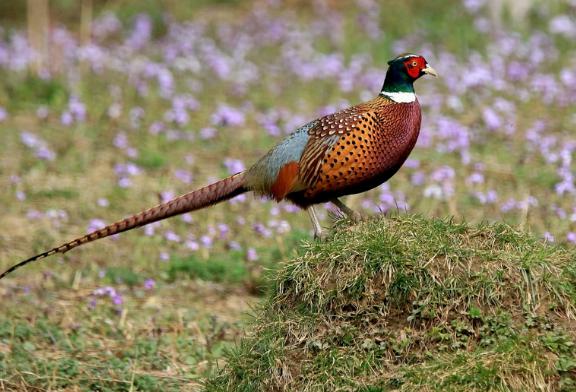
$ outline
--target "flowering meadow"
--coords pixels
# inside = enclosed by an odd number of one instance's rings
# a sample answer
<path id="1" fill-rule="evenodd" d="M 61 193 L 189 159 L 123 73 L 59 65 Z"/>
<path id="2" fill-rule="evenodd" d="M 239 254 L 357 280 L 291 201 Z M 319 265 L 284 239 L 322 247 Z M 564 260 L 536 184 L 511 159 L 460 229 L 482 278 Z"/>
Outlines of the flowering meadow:
<path id="1" fill-rule="evenodd" d="M 485 0 L 405 1 L 356 0 L 351 2 L 262 0 L 253 2 L 201 1 L 196 4 L 147 2 L 96 7 L 89 40 L 80 40 L 77 23 L 68 19 L 50 23 L 49 56 L 38 68 L 38 54 L 29 44 L 24 21 L 0 26 L 0 200 L 1 204 L 0 267 L 5 267 L 116 220 L 247 168 L 279 140 L 312 119 L 373 97 L 380 91 L 389 59 L 405 52 L 422 53 L 441 78 L 423 78 L 414 85 L 424 112 L 419 144 L 397 176 L 377 189 L 344 199 L 365 215 L 408 212 L 470 221 L 504 221 L 560 246 L 576 246 L 576 1 L 537 2 L 520 20 L 504 12 L 496 17 Z M 276 265 L 298 253 L 300 241 L 310 239 L 312 231 L 307 215 L 292 205 L 265 200 L 246 194 L 214 207 L 161 222 L 88 245 L 23 268 L 0 283 L 0 386 L 36 386 L 47 389 L 72 388 L 77 385 L 96 390 L 193 390 L 199 378 L 214 369 L 221 354 L 241 334 L 242 314 L 256 303 Z M 332 216 L 328 207 L 319 209 L 324 226 L 331 226 Z"/>

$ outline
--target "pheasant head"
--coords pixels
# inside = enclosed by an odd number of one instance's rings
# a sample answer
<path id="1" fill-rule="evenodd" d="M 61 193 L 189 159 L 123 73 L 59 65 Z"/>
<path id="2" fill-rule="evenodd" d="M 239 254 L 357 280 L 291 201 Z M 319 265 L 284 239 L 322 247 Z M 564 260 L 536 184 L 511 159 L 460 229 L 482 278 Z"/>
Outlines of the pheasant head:
<path id="1" fill-rule="evenodd" d="M 428 64 L 424 57 L 413 54 L 403 54 L 388 62 L 389 66 L 381 93 L 383 95 L 396 102 L 403 103 L 412 102 L 416 99 L 413 84 L 417 79 L 426 74 L 434 76 L 438 76 L 437 72 Z"/>

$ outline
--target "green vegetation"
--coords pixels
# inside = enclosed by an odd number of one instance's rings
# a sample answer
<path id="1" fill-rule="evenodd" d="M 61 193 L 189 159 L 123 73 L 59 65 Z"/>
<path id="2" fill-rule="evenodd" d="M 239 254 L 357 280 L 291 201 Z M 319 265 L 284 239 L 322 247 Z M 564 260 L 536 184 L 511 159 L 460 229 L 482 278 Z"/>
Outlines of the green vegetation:
<path id="1" fill-rule="evenodd" d="M 200 387 L 200 378 L 210 374 L 219 361 L 225 348 L 230 347 L 242 331 L 241 315 L 249 310 L 247 304 L 255 302 L 242 288 L 227 288 L 217 283 L 181 282 L 177 286 L 165 285 L 159 290 L 146 290 L 134 288 L 130 294 L 121 296 L 123 302 L 121 310 L 113 301 L 119 297 L 93 296 L 91 290 L 54 287 L 48 284 L 41 300 L 34 294 L 21 290 L 11 294 L 0 291 L 3 300 L 15 305 L 9 308 L 4 306 L 0 326 L 0 390 L 38 390 L 74 390 L 113 391 L 176 391 L 195 390 Z"/>
<path id="2" fill-rule="evenodd" d="M 358 225 L 339 228 L 327 242 L 307 244 L 305 254 L 283 266 L 275 279 L 276 291 L 259 309 L 246 337 L 227 355 L 227 366 L 208 382 L 208 390 L 251 391 L 289 390 L 294 391 L 336 390 L 384 391 L 445 390 L 530 390 L 546 388 L 569 391 L 576 387 L 576 252 L 545 244 L 504 224 L 471 225 L 440 219 L 429 220 L 418 216 L 403 215 L 371 220 Z"/>
<path id="3" fill-rule="evenodd" d="M 96 0 L 50 0 L 50 31 L 39 40 L 50 44 L 47 69 L 37 70 L 34 51 L 26 41 L 28 27 L 25 0 L 0 1 L 0 269 L 102 226 L 213 181 L 255 161 L 286 134 L 319 115 L 375 96 L 382 84 L 387 61 L 401 52 L 421 52 L 440 73 L 440 79 L 419 81 L 416 87 L 423 113 L 421 138 L 409 161 L 385 186 L 344 199 L 349 206 L 367 215 L 398 211 L 430 217 L 398 216 L 389 221 L 371 220 L 358 227 L 338 222 L 330 242 L 312 243 L 308 216 L 287 204 L 261 200 L 251 195 L 98 242 L 29 265 L 0 282 L 0 390 L 195 391 L 209 378 L 208 388 L 248 390 L 306 386 L 310 391 L 332 383 L 344 390 L 530 390 L 574 390 L 574 247 L 576 242 L 574 81 L 576 77 L 573 4 L 561 0 L 537 1 L 519 22 L 506 10 L 495 21 L 487 1 L 431 0 L 380 1 Z M 92 4 L 92 35 L 82 35 L 82 4 Z M 320 206 L 321 221 L 327 228 L 334 223 Z M 433 219 L 452 216 L 455 222 L 468 221 L 470 226 Z M 513 225 L 480 225 L 483 221 Z M 558 246 L 538 242 L 543 237 Z"/>

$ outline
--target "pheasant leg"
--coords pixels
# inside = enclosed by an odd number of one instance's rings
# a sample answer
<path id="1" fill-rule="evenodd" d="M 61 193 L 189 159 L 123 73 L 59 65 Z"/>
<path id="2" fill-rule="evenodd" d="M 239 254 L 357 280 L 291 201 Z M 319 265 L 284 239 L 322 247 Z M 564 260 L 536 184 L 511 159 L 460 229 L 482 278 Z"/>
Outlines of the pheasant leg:
<path id="1" fill-rule="evenodd" d="M 351 220 L 356 223 L 360 221 L 361 221 L 362 217 L 361 214 L 356 211 L 353 210 L 347 206 L 341 201 L 337 198 L 334 199 L 330 201 L 334 205 Z"/>
<path id="2" fill-rule="evenodd" d="M 318 219 L 315 211 L 314 206 L 310 206 L 307 210 L 308 213 L 313 226 L 314 232 L 314 238 L 317 239 L 322 239 L 323 237 L 323 231 Z"/>

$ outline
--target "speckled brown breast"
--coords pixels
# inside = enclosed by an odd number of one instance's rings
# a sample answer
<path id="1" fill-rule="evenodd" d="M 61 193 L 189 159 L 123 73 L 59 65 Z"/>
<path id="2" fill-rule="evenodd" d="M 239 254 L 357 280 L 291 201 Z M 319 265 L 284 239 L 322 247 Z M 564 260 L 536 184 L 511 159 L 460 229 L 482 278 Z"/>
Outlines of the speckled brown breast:
<path id="1" fill-rule="evenodd" d="M 309 186 L 303 191 L 288 195 L 289 199 L 302 206 L 323 202 L 344 195 L 363 192 L 381 184 L 395 174 L 405 161 L 416 143 L 420 128 L 421 113 L 418 101 L 410 103 L 392 103 L 388 101 L 384 104 L 352 108 L 331 117 L 326 117 L 311 133 L 311 139 L 300 163 L 302 168 L 301 179 Z"/>

